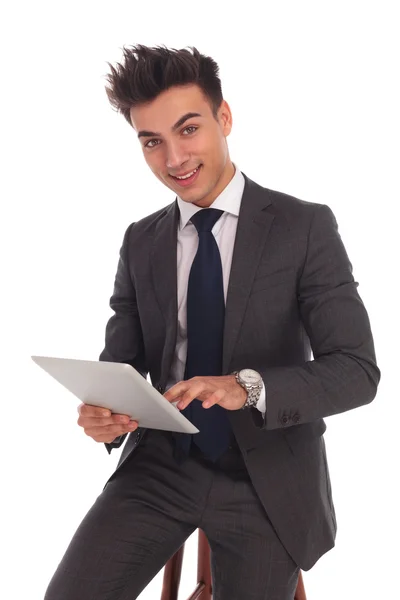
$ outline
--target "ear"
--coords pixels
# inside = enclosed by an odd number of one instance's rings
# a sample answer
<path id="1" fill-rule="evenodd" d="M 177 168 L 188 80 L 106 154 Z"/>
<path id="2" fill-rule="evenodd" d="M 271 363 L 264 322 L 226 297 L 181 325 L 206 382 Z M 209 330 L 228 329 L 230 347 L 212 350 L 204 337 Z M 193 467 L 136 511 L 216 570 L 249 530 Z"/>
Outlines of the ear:
<path id="1" fill-rule="evenodd" d="M 223 100 L 220 107 L 219 112 L 219 118 L 224 136 L 228 136 L 231 132 L 233 121 L 231 110 L 226 100 Z"/>

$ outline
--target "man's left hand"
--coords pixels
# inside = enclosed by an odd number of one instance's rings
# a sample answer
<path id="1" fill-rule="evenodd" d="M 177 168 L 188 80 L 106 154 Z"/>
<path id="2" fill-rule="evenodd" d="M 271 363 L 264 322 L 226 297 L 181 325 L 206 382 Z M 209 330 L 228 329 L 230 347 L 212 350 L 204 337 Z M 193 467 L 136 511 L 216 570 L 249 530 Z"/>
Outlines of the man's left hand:
<path id="1" fill-rule="evenodd" d="M 168 401 L 173 402 L 178 401 L 177 408 L 182 410 L 188 406 L 192 400 L 197 399 L 201 401 L 205 409 L 217 404 L 228 410 L 237 410 L 242 408 L 246 401 L 247 397 L 247 392 L 236 380 L 235 375 L 228 375 L 224 376 L 197 376 L 185 381 L 180 381 L 163 394 Z"/>

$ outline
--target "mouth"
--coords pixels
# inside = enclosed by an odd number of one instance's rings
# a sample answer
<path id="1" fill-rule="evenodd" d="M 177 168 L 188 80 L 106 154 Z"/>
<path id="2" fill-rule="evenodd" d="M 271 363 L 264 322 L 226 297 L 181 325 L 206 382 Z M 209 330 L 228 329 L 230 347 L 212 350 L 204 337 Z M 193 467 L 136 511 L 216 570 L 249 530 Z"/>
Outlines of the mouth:
<path id="1" fill-rule="evenodd" d="M 202 164 L 201 164 L 193 171 L 189 175 L 182 179 L 180 179 L 171 175 L 170 176 L 179 186 L 183 187 L 187 187 L 196 181 L 199 175 L 200 169 L 201 171 Z"/>

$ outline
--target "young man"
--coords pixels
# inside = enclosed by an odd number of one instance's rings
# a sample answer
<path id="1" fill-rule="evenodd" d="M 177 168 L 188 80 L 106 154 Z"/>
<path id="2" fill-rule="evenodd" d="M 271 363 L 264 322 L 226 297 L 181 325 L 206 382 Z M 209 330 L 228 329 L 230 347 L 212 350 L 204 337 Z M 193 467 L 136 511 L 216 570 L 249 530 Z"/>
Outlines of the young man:
<path id="1" fill-rule="evenodd" d="M 210 542 L 214 600 L 293 600 L 300 569 L 309 570 L 335 543 L 336 521 L 324 444 L 325 418 L 372 402 L 380 379 L 370 326 L 333 213 L 328 206 L 304 201 L 266 188 L 249 179 L 230 158 L 226 139 L 232 128 L 232 112 L 223 97 L 216 62 L 196 51 L 139 46 L 124 50 L 124 63 L 111 68 L 107 92 L 111 104 L 122 113 L 139 139 L 145 160 L 156 177 L 174 192 L 174 202 L 128 227 L 123 239 L 110 306 L 116 312 L 107 323 L 105 345 L 99 360 L 130 363 L 171 402 L 180 401 L 179 408 L 201 431 L 193 436 L 145 428 L 121 415 L 102 416 L 103 409 L 80 405 L 78 423 L 93 440 L 105 443 L 108 452 L 120 446 L 130 431 L 119 464 L 76 532 L 48 588 L 45 600 L 134 600 L 196 528 L 202 528 Z"/>

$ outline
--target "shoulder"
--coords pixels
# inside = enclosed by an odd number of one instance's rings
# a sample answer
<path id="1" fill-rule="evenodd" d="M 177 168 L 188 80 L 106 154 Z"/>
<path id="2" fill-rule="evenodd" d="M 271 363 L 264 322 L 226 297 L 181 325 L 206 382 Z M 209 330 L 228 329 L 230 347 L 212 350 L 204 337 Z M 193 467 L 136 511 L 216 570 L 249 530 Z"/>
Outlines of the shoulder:
<path id="1" fill-rule="evenodd" d="M 257 195 L 262 195 L 269 203 L 268 212 L 273 214 L 282 224 L 284 223 L 291 229 L 293 228 L 298 229 L 304 226 L 308 229 L 316 216 L 318 221 L 327 219 L 331 221 L 335 221 L 333 213 L 330 207 L 324 203 L 302 199 L 300 197 L 266 187 L 249 180 L 251 190 L 257 190 Z"/>
<path id="2" fill-rule="evenodd" d="M 323 223 L 327 222 L 336 226 L 336 220 L 332 210 L 327 204 L 319 202 L 308 201 L 279 191 L 270 190 L 272 203 L 278 214 L 285 218 L 288 224 L 293 225 L 296 223 L 297 225 L 302 224 L 308 228 L 313 224 L 319 226 Z"/>
<path id="3" fill-rule="evenodd" d="M 173 202 L 166 206 L 148 215 L 137 221 L 131 223 L 127 228 L 125 233 L 125 237 L 129 238 L 131 235 L 135 235 L 135 240 L 137 236 L 141 237 L 150 235 L 154 235 L 153 234 L 158 223 L 164 219 L 168 215 L 174 212 L 176 201 Z"/>

